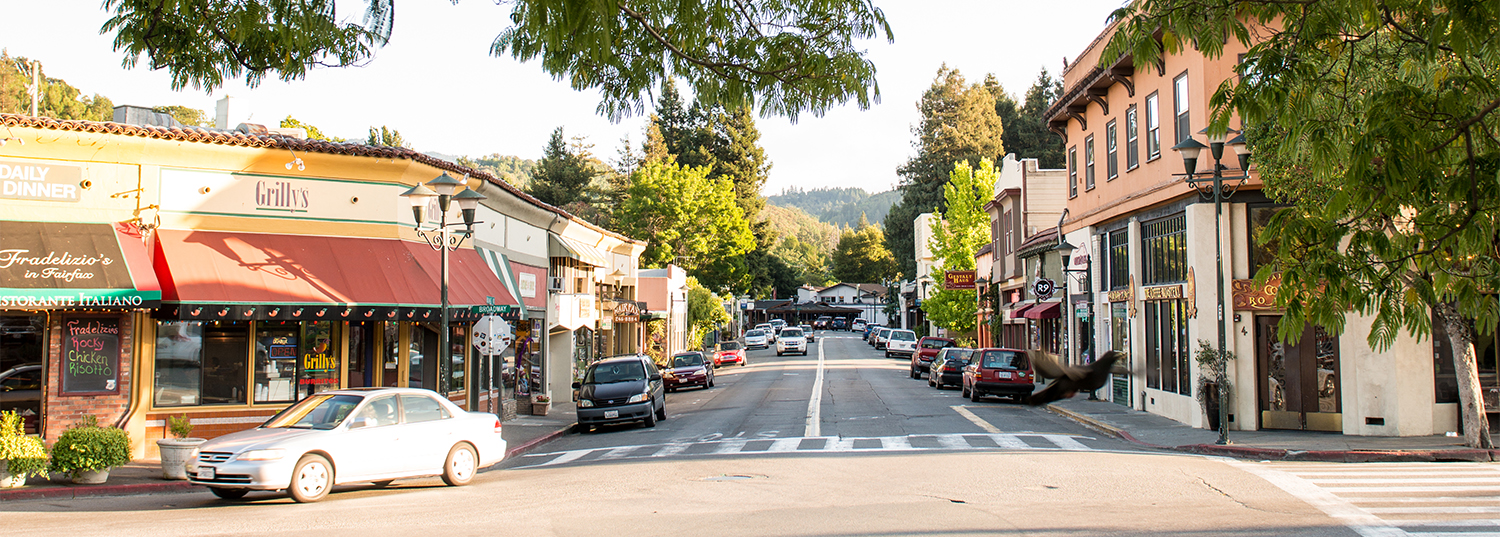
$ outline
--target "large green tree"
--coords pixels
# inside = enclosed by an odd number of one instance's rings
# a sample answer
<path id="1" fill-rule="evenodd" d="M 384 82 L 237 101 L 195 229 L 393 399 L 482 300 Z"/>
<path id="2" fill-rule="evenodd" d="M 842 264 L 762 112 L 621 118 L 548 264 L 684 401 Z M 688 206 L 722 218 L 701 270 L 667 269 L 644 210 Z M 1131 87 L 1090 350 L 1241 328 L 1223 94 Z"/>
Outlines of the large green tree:
<path id="1" fill-rule="evenodd" d="M 1058 169 L 1065 167 L 1065 151 L 1063 139 L 1047 129 L 1044 118 L 1045 112 L 1063 94 L 1062 79 L 1053 79 L 1044 67 L 1025 95 L 1023 103 L 1015 111 L 1014 121 L 1004 122 L 1003 144 L 1006 153 L 1016 154 L 1018 158 L 1036 158 L 1041 168 Z"/>
<path id="2" fill-rule="evenodd" d="M 732 275 L 719 270 L 725 262 L 738 258 L 751 251 L 755 245 L 741 209 L 735 204 L 732 184 L 724 179 L 709 179 L 707 167 L 682 167 L 669 159 L 665 162 L 648 161 L 642 164 L 633 175 L 628 198 L 616 212 L 615 227 L 627 235 L 647 242 L 648 246 L 640 258 L 641 266 L 653 268 L 663 267 L 670 263 L 680 266 L 710 289 L 732 288 L 737 282 L 727 281 Z"/>
<path id="3" fill-rule="evenodd" d="M 840 282 L 853 283 L 880 283 L 894 278 L 896 270 L 896 262 L 886 247 L 882 229 L 862 219 L 857 229 L 846 228 L 842 234 L 830 260 L 832 278 Z"/>
<path id="4" fill-rule="evenodd" d="M 113 116 L 113 105 L 110 99 L 98 94 L 88 97 L 83 96 L 80 90 L 59 79 L 46 77 L 43 64 L 23 57 L 11 56 L 6 51 L 0 50 L 0 113 L 31 114 L 32 97 L 28 88 L 33 80 L 32 69 L 37 69 L 40 82 L 38 91 L 37 112 L 38 116 L 70 120 L 111 121 Z"/>
<path id="5" fill-rule="evenodd" d="M 983 158 L 998 160 L 1004 153 L 1002 138 L 1004 129 L 996 109 L 994 94 L 982 85 L 968 83 L 959 71 L 943 65 L 939 70 L 932 84 L 917 104 L 923 120 L 913 131 L 917 138 L 914 143 L 918 153 L 900 168 L 902 200 L 891 208 L 884 221 L 884 232 L 888 248 L 897 261 L 898 268 L 904 277 L 911 278 L 916 272 L 913 221 L 919 214 L 944 210 L 943 186 L 956 162 L 966 161 L 975 166 Z"/>
<path id="6" fill-rule="evenodd" d="M 707 288 L 703 287 L 696 278 L 691 277 L 687 279 L 688 292 L 687 297 L 687 321 L 691 329 L 688 343 L 690 347 L 695 348 L 703 343 L 704 335 L 720 326 L 727 324 L 732 320 L 724 306 L 725 299 Z"/>
<path id="7" fill-rule="evenodd" d="M 1149 65 L 1164 53 L 1178 53 L 1190 44 L 1212 59 L 1222 57 L 1229 39 L 1250 47 L 1237 73 L 1214 92 L 1211 129 L 1224 130 L 1237 114 L 1248 131 L 1255 161 L 1271 195 L 1293 206 L 1278 213 L 1258 240 L 1275 248 L 1276 262 L 1257 275 L 1263 279 L 1280 272 L 1277 305 L 1285 310 L 1277 335 L 1295 342 L 1307 321 L 1340 333 L 1350 312 L 1373 318 L 1367 344 L 1388 350 L 1402 331 L 1421 338 L 1432 334 L 1435 321 L 1443 326 L 1453 358 L 1466 443 L 1475 448 L 1492 448 L 1481 395 L 1473 341 L 1476 332 L 1491 334 L 1500 318 L 1500 184 L 1500 52 L 1500 2 L 1458 0 L 1329 0 L 1320 2 L 1140 0 L 1114 13 L 1124 23 L 1104 51 L 1103 61 L 1133 53 L 1135 65 Z"/>
<path id="8" fill-rule="evenodd" d="M 659 83 L 673 76 L 685 80 L 700 100 L 794 117 L 803 112 L 820 114 L 835 105 L 852 101 L 864 110 L 879 99 L 874 66 L 856 46 L 857 41 L 892 36 L 884 15 L 870 0 L 634 0 L 627 2 L 560 0 L 512 0 L 508 26 L 499 29 L 490 52 L 524 61 L 539 60 L 544 71 L 580 90 L 591 89 L 600 92 L 599 112 L 615 119 L 643 111 L 647 96 Z M 242 0 L 231 2 L 208 0 L 105 0 L 103 8 L 113 14 L 100 31 L 114 35 L 114 49 L 123 52 L 127 67 L 143 59 L 150 68 L 168 70 L 174 90 L 191 85 L 208 91 L 222 86 L 227 78 L 243 77 L 252 87 L 269 75 L 287 81 L 303 78 L 311 67 L 357 65 L 372 59 L 376 48 L 388 42 L 395 24 L 395 0 L 367 0 L 363 21 L 338 13 L 336 0 Z"/>
<path id="9" fill-rule="evenodd" d="M 563 128 L 558 126 L 550 136 L 541 159 L 537 162 L 528 185 L 528 193 L 539 200 L 557 207 L 562 207 L 584 198 L 592 180 L 601 172 L 591 162 L 592 158 L 585 143 L 576 139 L 572 145 L 565 141 Z"/>
<path id="10" fill-rule="evenodd" d="M 342 142 L 345 140 L 328 136 L 322 132 L 319 128 L 296 119 L 289 115 L 279 123 L 280 128 L 303 128 L 307 133 L 307 139 L 335 142 Z"/>
<path id="11" fill-rule="evenodd" d="M 935 324 L 956 333 L 970 333 L 975 330 L 977 321 L 977 299 L 975 290 L 943 289 L 941 285 L 947 272 L 975 270 L 975 253 L 981 245 L 989 242 L 989 215 L 982 207 L 991 198 L 997 174 L 992 162 L 988 158 L 982 159 L 977 169 L 964 162 L 957 163 L 950 176 L 950 182 L 943 187 L 947 210 L 935 214 L 929 246 L 938 262 L 932 276 L 939 289 L 922 303 L 922 309 Z"/>
<path id="12" fill-rule="evenodd" d="M 381 146 L 405 148 L 410 148 L 410 144 L 406 142 L 398 130 L 383 125 L 377 128 L 373 126 L 369 127 L 366 144 L 372 146 Z"/>

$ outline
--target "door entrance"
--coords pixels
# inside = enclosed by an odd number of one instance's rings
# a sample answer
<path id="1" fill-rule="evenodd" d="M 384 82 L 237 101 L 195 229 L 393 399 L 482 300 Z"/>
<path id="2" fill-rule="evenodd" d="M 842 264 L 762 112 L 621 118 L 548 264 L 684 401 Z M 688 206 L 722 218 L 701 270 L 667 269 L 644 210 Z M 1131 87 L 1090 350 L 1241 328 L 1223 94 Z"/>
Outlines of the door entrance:
<path id="1" fill-rule="evenodd" d="M 1305 326 L 1303 334 L 1296 346 L 1278 341 L 1276 335 L 1281 316 L 1257 316 L 1257 374 L 1262 428 L 1342 432 L 1342 423 L 1339 378 L 1338 337 L 1310 324 Z"/>

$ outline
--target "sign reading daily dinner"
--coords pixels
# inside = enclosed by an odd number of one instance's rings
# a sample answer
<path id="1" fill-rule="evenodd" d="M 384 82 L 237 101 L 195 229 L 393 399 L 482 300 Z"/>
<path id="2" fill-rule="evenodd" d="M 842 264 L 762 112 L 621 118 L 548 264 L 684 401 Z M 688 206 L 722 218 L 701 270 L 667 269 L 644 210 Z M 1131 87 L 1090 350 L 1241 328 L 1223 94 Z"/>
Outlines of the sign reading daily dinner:
<path id="1" fill-rule="evenodd" d="M 160 304 L 160 290 L 137 290 L 113 225 L 6 221 L 0 234 L 0 309 L 125 309 L 154 308 Z"/>
<path id="2" fill-rule="evenodd" d="M 67 394 L 118 393 L 120 355 L 120 317 L 66 317 L 63 321 L 62 345 L 63 357 L 60 369 L 61 375 L 61 392 Z"/>
<path id="3" fill-rule="evenodd" d="M 6 160 L 0 159 L 0 198 L 65 202 L 79 202 L 80 198 L 82 171 L 80 167 L 33 162 Z"/>

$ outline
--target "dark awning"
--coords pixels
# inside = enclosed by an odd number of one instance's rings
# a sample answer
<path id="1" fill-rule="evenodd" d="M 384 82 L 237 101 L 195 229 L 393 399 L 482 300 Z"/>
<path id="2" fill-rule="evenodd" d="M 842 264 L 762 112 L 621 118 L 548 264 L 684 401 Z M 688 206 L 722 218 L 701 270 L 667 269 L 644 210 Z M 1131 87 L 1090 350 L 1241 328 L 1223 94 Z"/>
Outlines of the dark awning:
<path id="1" fill-rule="evenodd" d="M 1024 316 L 1029 319 L 1052 319 L 1060 317 L 1060 302 L 1047 302 L 1030 307 L 1025 311 Z"/>
<path id="2" fill-rule="evenodd" d="M 0 221 L 0 309 L 152 309 L 159 306 L 162 292 L 152 268 L 141 234 L 133 223 L 65 223 Z"/>
<path id="3" fill-rule="evenodd" d="M 1018 318 L 1024 318 L 1024 313 L 1035 305 L 1034 303 L 1028 303 L 1018 307 L 1013 310 L 1012 309 L 1011 318 L 1015 319 Z"/>

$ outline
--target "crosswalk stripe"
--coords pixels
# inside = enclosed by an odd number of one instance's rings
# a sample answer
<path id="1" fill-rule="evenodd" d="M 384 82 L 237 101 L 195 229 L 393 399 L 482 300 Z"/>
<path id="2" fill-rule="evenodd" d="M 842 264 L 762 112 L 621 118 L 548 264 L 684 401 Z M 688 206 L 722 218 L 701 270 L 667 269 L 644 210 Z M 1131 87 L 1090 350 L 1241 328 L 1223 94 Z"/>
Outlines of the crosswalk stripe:
<path id="1" fill-rule="evenodd" d="M 524 458 L 543 461 L 519 468 L 528 468 L 566 464 L 594 455 L 593 460 L 605 461 L 625 459 L 670 457 L 683 454 L 695 446 L 706 446 L 691 455 L 730 455 L 744 453 L 797 453 L 912 452 L 943 450 L 1054 450 L 1087 451 L 1092 450 L 1079 440 L 1094 438 L 1061 434 L 1035 433 L 991 434 L 963 434 L 917 435 L 880 437 L 791 437 L 774 439 L 766 449 L 747 452 L 745 448 L 749 442 L 771 440 L 765 438 L 743 439 L 739 438 L 700 442 L 689 442 L 592 448 L 566 451 L 525 455 Z M 913 445 L 912 438 L 922 438 L 924 446 Z M 983 438 L 993 442 L 994 448 L 982 442 Z M 1029 444 L 1026 439 L 1036 439 Z"/>
<path id="2" fill-rule="evenodd" d="M 1236 465 L 1258 475 L 1343 521 L 1362 535 L 1406 535 L 1428 537 L 1469 537 L 1487 535 L 1500 536 L 1500 466 L 1480 463 L 1379 463 L 1353 464 L 1285 462 L 1258 464 L 1235 461 Z"/>

